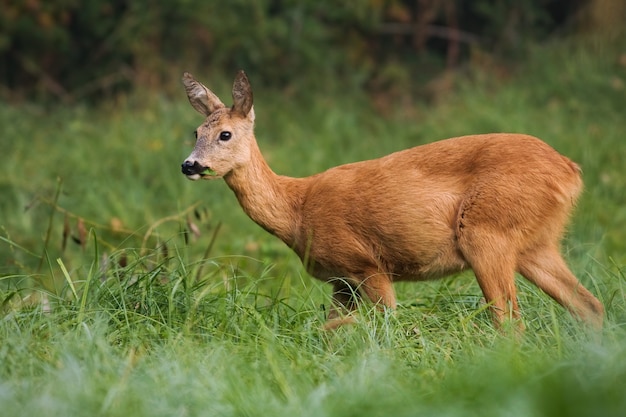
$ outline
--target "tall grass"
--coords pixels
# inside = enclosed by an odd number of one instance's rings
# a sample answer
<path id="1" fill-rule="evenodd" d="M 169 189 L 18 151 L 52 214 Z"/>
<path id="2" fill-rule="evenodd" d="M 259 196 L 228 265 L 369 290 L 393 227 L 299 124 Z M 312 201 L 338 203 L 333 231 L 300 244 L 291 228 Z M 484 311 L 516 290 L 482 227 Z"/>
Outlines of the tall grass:
<path id="1" fill-rule="evenodd" d="M 623 142 L 626 68 L 623 45 L 581 46 L 562 43 L 533 51 L 530 61 L 503 80 L 477 72 L 436 104 L 391 105 L 382 117 L 362 92 L 338 92 L 337 97 L 290 97 L 255 87 L 258 140 L 271 165 L 281 174 L 307 175 L 340 163 L 376 157 L 398 149 L 456 135 L 494 131 L 517 131 L 538 135 L 583 166 L 586 186 L 564 247 L 573 270 L 607 307 L 606 327 L 601 334 L 589 333 L 541 291 L 521 280 L 519 299 L 528 331 L 522 336 L 494 331 L 471 272 L 436 282 L 396 285 L 400 305 L 396 312 L 380 312 L 367 305 L 360 306 L 359 323 L 330 334 L 319 330 L 328 308 L 328 288 L 308 277 L 290 251 L 247 219 L 223 182 L 190 183 L 179 172 L 179 164 L 192 148 L 193 131 L 200 120 L 182 96 L 175 103 L 155 95 L 136 95 L 98 109 L 78 107 L 54 109 L 0 104 L 0 232 L 0 410 L 7 416 L 311 415 L 448 415 L 452 416 L 525 415 L 623 416 L 626 409 L 626 351 L 625 202 L 623 166 L 626 150 Z"/>

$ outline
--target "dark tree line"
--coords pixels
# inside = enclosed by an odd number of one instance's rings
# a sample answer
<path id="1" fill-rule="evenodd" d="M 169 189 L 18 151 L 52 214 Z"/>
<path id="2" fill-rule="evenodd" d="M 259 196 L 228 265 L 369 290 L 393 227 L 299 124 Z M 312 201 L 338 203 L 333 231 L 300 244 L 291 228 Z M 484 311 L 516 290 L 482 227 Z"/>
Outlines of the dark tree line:
<path id="1" fill-rule="evenodd" d="M 212 1 L 204 0 L 139 1 L 111 0 L 0 0 L 0 94 L 8 98 L 39 98 L 72 101 L 129 90 L 134 84 L 157 85 L 172 76 L 172 69 L 184 63 L 186 67 L 203 67 L 208 71 L 231 72 L 241 67 L 255 73 L 255 80 L 284 88 L 295 82 L 294 73 L 318 85 L 331 78 L 348 79 L 369 88 L 382 88 L 403 68 L 426 68 L 429 73 L 461 65 L 477 50 L 500 57 L 516 56 L 529 44 L 552 36 L 581 30 L 581 16 L 587 13 L 593 3 L 616 4 L 621 0 L 471 0 L 364 0 L 340 2 L 312 0 L 247 0 Z"/>

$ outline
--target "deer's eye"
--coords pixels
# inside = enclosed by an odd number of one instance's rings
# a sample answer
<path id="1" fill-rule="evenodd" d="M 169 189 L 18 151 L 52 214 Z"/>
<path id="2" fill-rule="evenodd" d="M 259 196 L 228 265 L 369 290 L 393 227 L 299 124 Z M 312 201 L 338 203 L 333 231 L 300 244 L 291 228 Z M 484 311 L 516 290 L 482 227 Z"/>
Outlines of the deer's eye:
<path id="1" fill-rule="evenodd" d="M 194 130 L 194 133 L 193 131 L 195 139 L 199 138 L 198 137 L 198 133 L 197 130 Z"/>
<path id="2" fill-rule="evenodd" d="M 220 134 L 219 139 L 222 141 L 226 141 L 230 140 L 232 136 L 231 132 L 227 131 L 222 131 Z"/>

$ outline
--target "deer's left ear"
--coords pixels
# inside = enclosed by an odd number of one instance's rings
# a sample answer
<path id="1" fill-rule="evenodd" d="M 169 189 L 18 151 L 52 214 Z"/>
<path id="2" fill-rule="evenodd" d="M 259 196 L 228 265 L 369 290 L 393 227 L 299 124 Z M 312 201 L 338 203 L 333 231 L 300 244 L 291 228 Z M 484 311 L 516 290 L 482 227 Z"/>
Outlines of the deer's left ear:
<path id="1" fill-rule="evenodd" d="M 248 79 L 244 72 L 240 70 L 235 79 L 232 92 L 233 98 L 233 105 L 232 110 L 244 117 L 248 116 L 253 106 L 253 96 L 251 87 Z M 254 119 L 254 112 L 250 116 Z"/>

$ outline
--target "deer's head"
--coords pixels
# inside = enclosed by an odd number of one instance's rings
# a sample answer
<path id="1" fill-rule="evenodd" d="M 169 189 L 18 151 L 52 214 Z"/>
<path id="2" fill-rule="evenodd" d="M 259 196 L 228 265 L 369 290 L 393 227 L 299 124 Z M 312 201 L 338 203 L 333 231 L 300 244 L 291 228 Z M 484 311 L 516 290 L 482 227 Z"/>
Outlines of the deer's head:
<path id="1" fill-rule="evenodd" d="M 195 148 L 189 156 L 182 164 L 182 173 L 192 180 L 219 178 L 224 177 L 239 166 L 244 165 L 250 158 L 250 142 L 255 140 L 253 132 L 254 122 L 253 97 L 249 82 L 244 72 L 240 70 L 235 79 L 232 92 L 233 104 L 230 108 L 226 107 L 218 97 L 202 84 L 195 80 L 191 74 L 185 73 L 183 77 L 183 82 L 189 100 L 193 108 L 206 117 L 204 123 L 197 128 Z"/>

